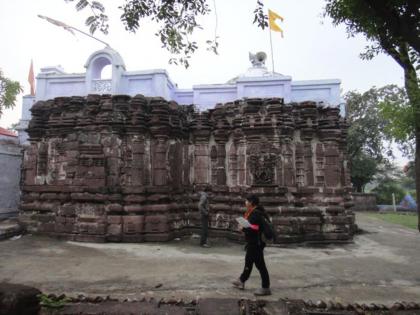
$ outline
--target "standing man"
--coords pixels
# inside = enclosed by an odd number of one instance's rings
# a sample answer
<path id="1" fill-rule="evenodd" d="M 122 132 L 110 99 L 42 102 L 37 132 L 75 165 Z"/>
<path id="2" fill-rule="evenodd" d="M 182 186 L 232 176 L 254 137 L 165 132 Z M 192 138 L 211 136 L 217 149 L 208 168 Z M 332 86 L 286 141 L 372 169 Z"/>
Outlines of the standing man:
<path id="1" fill-rule="evenodd" d="M 201 222 L 202 226 L 200 244 L 202 247 L 209 248 L 210 246 L 207 241 L 208 235 L 209 213 L 209 207 L 208 196 L 206 192 L 202 191 L 199 192 L 200 200 L 199 198 L 198 208 L 200 212 L 201 218 Z"/>

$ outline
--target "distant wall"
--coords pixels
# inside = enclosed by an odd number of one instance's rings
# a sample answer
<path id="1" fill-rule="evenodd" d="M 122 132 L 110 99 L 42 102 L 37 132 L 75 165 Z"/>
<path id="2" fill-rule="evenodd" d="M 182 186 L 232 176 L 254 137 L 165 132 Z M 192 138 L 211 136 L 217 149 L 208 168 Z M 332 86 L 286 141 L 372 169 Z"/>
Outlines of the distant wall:
<path id="1" fill-rule="evenodd" d="M 376 199 L 376 194 L 370 193 L 357 193 L 353 192 L 351 195 L 353 200 L 354 205 L 351 209 L 354 211 L 378 211 L 378 209 Z"/>
<path id="2" fill-rule="evenodd" d="M 17 144 L 9 140 L 0 139 L 0 219 L 7 217 L 16 216 L 20 195 L 20 190 L 19 186 L 20 178 L 21 156 L 21 147 Z"/>

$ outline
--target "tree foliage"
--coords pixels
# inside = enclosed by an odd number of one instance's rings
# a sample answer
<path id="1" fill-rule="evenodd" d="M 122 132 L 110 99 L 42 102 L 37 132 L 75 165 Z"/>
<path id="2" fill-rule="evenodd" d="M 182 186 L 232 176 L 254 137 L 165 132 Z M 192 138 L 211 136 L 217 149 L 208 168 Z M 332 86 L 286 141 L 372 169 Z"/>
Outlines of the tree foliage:
<path id="1" fill-rule="evenodd" d="M 409 191 L 404 188 L 402 184 L 406 178 L 405 173 L 398 167 L 392 164 L 381 164 L 378 168 L 378 172 L 375 177 L 376 187 L 371 191 L 377 194 L 377 204 L 389 205 L 393 204 L 392 195 L 393 193 L 395 197 L 395 202 L 398 204 L 406 194 Z"/>
<path id="2" fill-rule="evenodd" d="M 416 0 L 326 0 L 325 14 L 332 18 L 334 24 L 346 24 L 347 32 L 350 36 L 360 33 L 364 34 L 373 44 L 363 56 L 368 58 L 372 57 L 378 53 L 383 52 L 399 59 L 403 50 L 408 50 L 412 52 L 413 62 L 419 63 L 420 45 L 420 2 Z"/>
<path id="3" fill-rule="evenodd" d="M 190 38 L 195 30 L 203 28 L 198 22 L 196 18 L 209 14 L 211 11 L 209 4 L 210 0 L 173 0 L 169 1 L 153 0 L 126 0 L 124 4 L 118 7 L 121 11 L 121 19 L 127 31 L 136 33 L 148 19 L 159 25 L 159 29 L 155 35 L 160 39 L 163 48 L 167 49 L 172 54 L 169 63 L 180 64 L 188 68 L 190 59 L 198 47 L 198 43 Z M 81 0 L 64 0 L 67 2 L 76 2 L 75 6 L 78 11 L 86 9 L 90 9 L 92 13 L 86 20 L 86 24 L 89 28 L 92 34 L 98 30 L 107 35 L 109 27 L 107 14 L 105 12 L 105 8 L 101 1 Z M 268 18 L 264 11 L 264 6 L 262 1 L 258 0 L 254 12 L 254 18 L 253 22 L 263 29 L 268 26 Z M 206 40 L 207 49 L 217 54 L 219 45 L 216 33 L 213 40 Z"/>
<path id="4" fill-rule="evenodd" d="M 351 160 L 351 181 L 353 185 L 357 192 L 364 192 L 366 184 L 372 181 L 374 177 L 378 170 L 378 161 L 365 153 L 360 153 Z"/>
<path id="5" fill-rule="evenodd" d="M 394 196 L 396 204 L 398 204 L 406 194 L 404 190 L 398 183 L 393 180 L 389 178 L 386 178 L 375 188 L 371 191 L 376 194 L 377 202 L 378 204 L 387 205 L 392 205 L 393 203 L 392 194 L 394 194 Z"/>
<path id="6" fill-rule="evenodd" d="M 384 158 L 384 141 L 391 139 L 383 132 L 387 123 L 380 114 L 379 108 L 379 104 L 386 100 L 398 98 L 394 93 L 399 88 L 391 84 L 380 88 L 373 87 L 364 93 L 360 93 L 356 91 L 347 92 L 344 96 L 346 104 L 346 116 L 350 126 L 348 133 L 348 152 L 352 158 L 362 152 L 380 161 Z"/>
<path id="7" fill-rule="evenodd" d="M 331 17 L 334 24 L 345 24 L 350 37 L 361 33 L 373 44 L 362 54 L 362 58 L 370 59 L 380 52 L 384 52 L 393 58 L 402 68 L 404 72 L 404 82 L 411 109 L 414 116 L 415 148 L 416 180 L 416 187 L 417 195 L 420 195 L 420 91 L 417 71 L 419 70 L 420 56 L 420 1 L 416 0 L 326 0 L 325 14 Z M 418 228 L 420 232 L 420 203 L 418 203 Z"/>
<path id="8" fill-rule="evenodd" d="M 15 105 L 17 95 L 23 91 L 23 90 L 19 82 L 15 81 L 9 79 L 4 76 L 1 70 L 0 71 L 0 117 L 3 113 L 3 110 L 6 109 L 13 108 Z"/>
<path id="9" fill-rule="evenodd" d="M 381 117 L 387 122 L 384 126 L 384 132 L 395 141 L 406 156 L 413 157 L 415 148 L 415 119 L 414 108 L 411 106 L 404 89 L 393 86 L 392 88 L 394 93 L 389 95 L 389 97 L 385 98 L 379 105 L 379 112 Z"/>
<path id="10" fill-rule="evenodd" d="M 391 145 L 392 137 L 389 133 L 385 132 L 389 122 L 381 115 L 381 104 L 400 104 L 406 102 L 404 90 L 394 85 L 388 85 L 380 88 L 373 87 L 364 93 L 360 93 L 356 91 L 351 91 L 345 94 L 344 98 L 346 103 L 347 119 L 350 125 L 347 138 L 347 151 L 351 164 L 351 181 L 358 192 L 362 192 L 365 185 L 371 181 L 377 172 L 379 163 L 388 163 L 392 154 Z"/>

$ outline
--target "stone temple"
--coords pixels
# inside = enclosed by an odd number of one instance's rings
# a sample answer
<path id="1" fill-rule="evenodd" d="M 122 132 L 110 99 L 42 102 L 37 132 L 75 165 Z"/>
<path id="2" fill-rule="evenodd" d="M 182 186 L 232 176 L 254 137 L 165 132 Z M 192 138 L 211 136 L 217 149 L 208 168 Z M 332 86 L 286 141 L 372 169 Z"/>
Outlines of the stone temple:
<path id="1" fill-rule="evenodd" d="M 21 126 L 27 130 L 19 136 L 24 140 L 29 137 L 23 160 L 21 216 L 29 231 L 78 241 L 121 242 L 164 241 L 192 233 L 200 228 L 197 191 L 204 189 L 209 191 L 211 212 L 210 235 L 237 239 L 241 237 L 235 219 L 244 213 L 244 195 L 251 193 L 259 195 L 277 230 L 277 243 L 350 241 L 355 229 L 354 216 L 351 211 L 350 176 L 346 153 L 346 121 L 340 116 L 339 80 L 293 82 L 291 77 L 270 73 L 264 67 L 264 54 L 249 55 L 253 65 L 248 71 L 225 84 L 196 86 L 191 90 L 178 90 L 163 70 L 128 72 L 119 54 L 108 48 L 90 55 L 86 64 L 87 74 L 69 75 L 56 68 L 47 68 L 37 76 L 38 87 L 35 98 L 26 97 Z M 101 69 L 108 64 L 112 65 L 112 79 L 104 80 L 100 77 Z"/>

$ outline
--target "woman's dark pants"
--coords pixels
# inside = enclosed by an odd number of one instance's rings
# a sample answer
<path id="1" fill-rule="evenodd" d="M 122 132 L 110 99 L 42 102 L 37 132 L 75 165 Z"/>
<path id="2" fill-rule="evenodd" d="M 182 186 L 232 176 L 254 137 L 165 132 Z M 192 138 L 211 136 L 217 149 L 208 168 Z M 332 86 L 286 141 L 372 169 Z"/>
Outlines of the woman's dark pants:
<path id="1" fill-rule="evenodd" d="M 248 244 L 247 246 L 245 260 L 245 266 L 243 272 L 240 277 L 241 282 L 246 282 L 250 276 L 254 263 L 259 272 L 261 277 L 262 283 L 262 288 L 270 288 L 270 281 L 264 258 L 263 249 L 261 246 Z"/>

